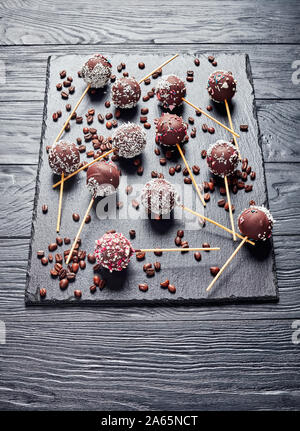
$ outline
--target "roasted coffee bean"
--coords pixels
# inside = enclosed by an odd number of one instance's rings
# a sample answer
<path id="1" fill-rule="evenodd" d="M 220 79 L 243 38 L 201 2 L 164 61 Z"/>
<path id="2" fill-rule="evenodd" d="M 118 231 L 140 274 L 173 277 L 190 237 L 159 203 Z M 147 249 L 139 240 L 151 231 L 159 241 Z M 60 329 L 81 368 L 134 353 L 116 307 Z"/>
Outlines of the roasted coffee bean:
<path id="1" fill-rule="evenodd" d="M 88 116 L 87 119 L 87 124 L 89 124 L 89 125 L 93 123 L 93 116 Z"/>
<path id="2" fill-rule="evenodd" d="M 134 229 L 130 229 L 132 230 L 129 230 L 129 234 L 131 239 L 134 239 L 136 236 L 136 231 Z"/>
<path id="3" fill-rule="evenodd" d="M 76 274 L 72 272 L 68 272 L 67 275 L 67 279 L 70 283 L 71 282 L 75 281 L 76 277 Z"/>
<path id="4" fill-rule="evenodd" d="M 167 160 L 165 159 L 167 158 L 160 158 L 159 162 L 161 163 L 159 164 L 163 166 L 166 165 Z"/>
<path id="5" fill-rule="evenodd" d="M 80 219 L 80 217 L 78 213 L 73 213 L 72 217 L 75 222 L 78 222 Z"/>
<path id="6" fill-rule="evenodd" d="M 112 122 L 108 121 L 106 123 L 106 127 L 107 129 L 111 129 L 112 127 Z"/>
<path id="7" fill-rule="evenodd" d="M 249 175 L 250 174 L 252 170 L 251 166 L 247 166 L 246 171 L 247 175 Z"/>
<path id="8" fill-rule="evenodd" d="M 210 267 L 210 269 L 211 275 L 216 276 L 220 270 L 220 268 L 218 267 Z"/>
<path id="9" fill-rule="evenodd" d="M 79 263 L 79 265 L 82 270 L 86 268 L 86 262 L 84 260 L 80 260 Z"/>
<path id="10" fill-rule="evenodd" d="M 97 264 L 93 266 L 93 271 L 96 272 L 100 271 L 101 269 L 101 265 L 97 263 Z"/>
<path id="11" fill-rule="evenodd" d="M 148 78 L 144 80 L 144 84 L 147 85 L 149 85 L 151 83 L 151 79 L 149 78 Z"/>
<path id="12" fill-rule="evenodd" d="M 70 131 L 70 123 L 68 123 L 65 128 L 66 133 L 67 132 Z"/>
<path id="13" fill-rule="evenodd" d="M 111 75 L 110 80 L 111 82 L 115 82 L 116 78 L 116 75 Z"/>
<path id="14" fill-rule="evenodd" d="M 63 239 L 61 237 L 57 237 L 56 240 L 56 242 L 58 246 L 62 246 L 63 244 Z"/>
<path id="15" fill-rule="evenodd" d="M 139 287 L 138 285 L 140 291 L 144 292 L 148 291 L 148 285 L 145 283 L 141 283 L 140 285 L 139 283 Z"/>
<path id="16" fill-rule="evenodd" d="M 101 278 L 99 285 L 99 289 L 101 290 L 105 287 L 106 283 L 106 281 L 102 279 Z"/>
<path id="17" fill-rule="evenodd" d="M 66 277 L 67 273 L 66 269 L 65 268 L 61 268 L 58 275 L 59 275 L 60 280 L 64 279 Z"/>
<path id="18" fill-rule="evenodd" d="M 244 182 L 240 181 L 238 181 L 237 185 L 238 189 L 242 189 L 246 187 L 245 186 Z"/>
<path id="19" fill-rule="evenodd" d="M 56 84 L 56 87 L 58 91 L 61 91 L 62 89 L 62 85 L 63 84 L 60 83 Z"/>
<path id="20" fill-rule="evenodd" d="M 256 204 L 256 202 L 254 200 L 250 200 L 249 202 L 249 206 L 257 205 Z"/>
<path id="21" fill-rule="evenodd" d="M 147 95 L 146 95 L 144 96 L 143 96 L 142 100 L 145 102 L 149 100 L 151 98 Z"/>
<path id="22" fill-rule="evenodd" d="M 161 268 L 161 263 L 159 262 L 154 262 L 154 268 L 156 272 L 159 272 Z"/>
<path id="23" fill-rule="evenodd" d="M 62 99 L 66 99 L 64 100 L 68 99 L 69 96 L 67 95 L 69 94 L 64 91 L 62 91 L 61 94 Z"/>
<path id="24" fill-rule="evenodd" d="M 54 255 L 50 254 L 48 256 L 48 260 L 51 264 L 53 261 L 53 256 Z"/>
<path id="25" fill-rule="evenodd" d="M 41 262 L 44 266 L 48 264 L 48 259 L 46 257 L 42 257 L 41 260 Z"/>
<path id="26" fill-rule="evenodd" d="M 207 132 L 208 131 L 208 127 L 207 124 L 203 124 L 202 126 L 202 130 L 203 132 Z"/>
<path id="27" fill-rule="evenodd" d="M 181 171 L 181 166 L 182 165 L 178 164 L 175 166 L 175 170 L 177 173 Z"/>
<path id="28" fill-rule="evenodd" d="M 201 253 L 199 252 L 195 252 L 194 255 L 195 260 L 197 261 L 201 261 L 202 257 Z"/>
<path id="29" fill-rule="evenodd" d="M 56 112 L 52 114 L 52 118 L 55 123 L 58 119 L 58 116 Z"/>
<path id="30" fill-rule="evenodd" d="M 78 289 L 74 291 L 74 296 L 78 299 L 80 299 L 82 295 L 82 294 L 81 290 L 78 290 Z"/>
<path id="31" fill-rule="evenodd" d="M 101 116 L 100 112 L 97 116 L 98 120 L 100 123 L 104 123 L 104 118 L 102 114 Z"/>
<path id="32" fill-rule="evenodd" d="M 247 132 L 248 130 L 248 125 L 246 124 L 242 125 L 240 125 L 240 130 L 244 132 Z"/>
<path id="33" fill-rule="evenodd" d="M 68 286 L 69 282 L 67 278 L 62 278 L 64 279 L 61 279 L 59 283 L 59 287 L 63 290 L 65 290 Z"/>
<path id="34" fill-rule="evenodd" d="M 51 251 L 55 251 L 57 248 L 57 244 L 56 243 L 52 243 L 48 245 L 48 250 Z"/>
<path id="35" fill-rule="evenodd" d="M 154 254 L 157 256 L 162 256 L 163 252 L 158 250 L 153 252 L 155 253 Z"/>
<path id="36" fill-rule="evenodd" d="M 202 244 L 202 247 L 205 248 L 210 248 L 210 244 L 206 242 Z M 209 252 L 209 250 L 205 250 L 205 252 Z"/>
<path id="37" fill-rule="evenodd" d="M 93 264 L 97 261 L 96 260 L 95 256 L 91 253 L 89 253 L 87 257 L 89 263 Z"/>
<path id="38" fill-rule="evenodd" d="M 206 150 L 202 150 L 201 152 L 201 156 L 203 159 L 206 158 L 207 154 L 207 151 Z"/>
<path id="39" fill-rule="evenodd" d="M 101 278 L 100 280 L 100 277 L 97 275 L 96 274 L 93 278 L 93 281 L 96 286 L 99 286 Z"/>
<path id="40" fill-rule="evenodd" d="M 178 236 L 177 236 L 174 241 L 176 246 L 180 246 L 181 244 L 181 238 Z"/>
<path id="41" fill-rule="evenodd" d="M 214 182 L 210 181 L 208 184 L 209 189 L 212 193 L 215 189 L 215 187 Z"/>
<path id="42" fill-rule="evenodd" d="M 46 292 L 47 293 L 45 288 L 41 288 L 39 292 L 41 297 L 43 298 L 46 296 Z"/>
<path id="43" fill-rule="evenodd" d="M 187 184 L 192 184 L 192 182 L 191 178 L 187 177 L 184 178 L 184 183 Z"/>
<path id="44" fill-rule="evenodd" d="M 255 180 L 256 176 L 256 174 L 253 170 L 250 174 L 250 176 L 251 180 Z"/>
<path id="45" fill-rule="evenodd" d="M 57 262 L 54 266 L 55 271 L 57 271 L 59 273 L 60 272 L 62 268 L 62 264 L 59 262 Z"/>
<path id="46" fill-rule="evenodd" d="M 66 70 L 63 70 L 59 72 L 60 78 L 63 79 L 65 78 L 67 74 Z"/>
<path id="47" fill-rule="evenodd" d="M 208 112 L 209 110 L 209 112 L 213 110 L 213 106 L 212 105 L 208 105 L 206 108 Z"/>
<path id="48" fill-rule="evenodd" d="M 89 215 L 87 215 L 85 219 L 85 222 L 86 224 L 90 223 L 91 219 L 91 216 Z"/>
<path id="49" fill-rule="evenodd" d="M 113 114 L 110 112 L 111 113 L 107 113 L 105 117 L 108 121 L 109 120 L 113 118 Z"/>
<path id="50" fill-rule="evenodd" d="M 170 167 L 169 169 L 169 173 L 172 177 L 175 173 L 175 168 L 174 167 Z"/>
<path id="51" fill-rule="evenodd" d="M 176 287 L 172 284 L 170 284 L 166 287 L 168 287 L 168 291 L 173 294 L 177 293 L 176 292 Z"/>
<path id="52" fill-rule="evenodd" d="M 169 280 L 167 278 L 166 280 L 160 283 L 160 286 L 163 288 L 167 288 L 169 284 Z"/>
<path id="53" fill-rule="evenodd" d="M 137 211 L 139 208 L 139 204 L 137 200 L 133 199 L 132 202 L 133 209 L 134 207 Z"/>
<path id="54" fill-rule="evenodd" d="M 198 175 L 200 171 L 200 167 L 197 165 L 193 165 L 192 168 L 193 173 L 196 175 Z"/>
<path id="55" fill-rule="evenodd" d="M 95 154 L 93 150 L 89 151 L 86 153 L 86 155 L 88 158 L 94 157 L 94 153 Z"/>
<path id="56" fill-rule="evenodd" d="M 75 263 L 73 262 L 71 266 L 72 270 L 72 272 L 76 274 L 78 272 L 79 268 L 79 265 L 76 261 Z"/>
<path id="57" fill-rule="evenodd" d="M 65 236 L 64 241 L 65 245 L 70 244 L 71 241 L 70 238 L 66 237 Z"/>
<path id="58" fill-rule="evenodd" d="M 148 268 L 146 271 L 147 278 L 148 277 L 153 277 L 155 274 L 155 269 L 153 268 Z"/>
<path id="59" fill-rule="evenodd" d="M 66 104 L 65 108 L 66 106 L 66 111 L 69 111 L 67 112 L 71 111 L 71 104 Z"/>
<path id="60" fill-rule="evenodd" d="M 220 207 L 224 207 L 226 203 L 225 199 L 222 199 L 218 201 L 218 206 Z"/>
<path id="61" fill-rule="evenodd" d="M 224 208 L 226 211 L 229 211 L 229 204 L 230 203 L 226 202 Z M 235 206 L 233 205 L 231 205 L 231 211 L 234 212 L 235 212 Z"/>
<path id="62" fill-rule="evenodd" d="M 139 69 L 144 69 L 145 68 L 145 64 L 143 62 L 139 62 L 138 65 Z"/>
<path id="63" fill-rule="evenodd" d="M 193 82 L 193 76 L 187 76 L 186 79 L 186 81 L 191 82 Z"/>
<path id="64" fill-rule="evenodd" d="M 144 169 L 142 166 L 139 166 L 137 170 L 137 174 L 140 176 L 143 175 Z"/>
<path id="65" fill-rule="evenodd" d="M 154 97 L 155 93 L 156 92 L 150 91 L 147 93 L 150 98 Z"/>
<path id="66" fill-rule="evenodd" d="M 140 261 L 145 259 L 145 252 L 137 252 L 136 254 L 136 258 L 139 262 Z"/>
<path id="67" fill-rule="evenodd" d="M 147 122 L 145 123 L 144 124 L 144 128 L 146 129 L 150 129 L 151 128 L 151 124 Z"/>
<path id="68" fill-rule="evenodd" d="M 235 195 L 237 193 L 238 189 L 237 185 L 233 185 L 232 187 L 232 191 Z"/>
<path id="69" fill-rule="evenodd" d="M 197 58 L 194 59 L 194 64 L 197 66 L 201 65 L 200 64 L 200 60 Z"/>
<path id="70" fill-rule="evenodd" d="M 217 62 L 215 59 L 212 63 L 212 65 L 216 67 L 218 63 Z"/>
<path id="71" fill-rule="evenodd" d="M 152 171 L 151 173 L 151 177 L 153 178 L 157 178 L 158 177 L 158 173 L 156 171 Z"/>
<path id="72" fill-rule="evenodd" d="M 143 270 L 145 273 L 148 269 L 152 268 L 152 264 L 151 263 L 147 263 L 143 265 Z"/>
<path id="73" fill-rule="evenodd" d="M 253 186 L 251 185 L 245 185 L 245 192 L 247 192 L 247 193 L 252 191 L 253 190 Z"/>
<path id="74" fill-rule="evenodd" d="M 109 234 L 116 233 L 116 230 L 115 229 L 111 229 L 107 231 L 106 230 L 106 234 Z"/>
<path id="75" fill-rule="evenodd" d="M 215 57 L 213 56 L 208 56 L 208 61 L 212 63 L 215 59 Z"/>
<path id="76" fill-rule="evenodd" d="M 93 285 L 91 286 L 90 287 L 90 291 L 92 294 L 96 292 L 96 287 L 97 286 Z"/>
<path id="77" fill-rule="evenodd" d="M 43 204 L 42 207 L 42 211 L 45 215 L 48 211 L 48 206 L 45 204 Z"/>
<path id="78" fill-rule="evenodd" d="M 187 168 L 186 167 L 182 170 L 182 174 L 185 176 L 188 176 L 189 174 L 189 172 Z"/>
<path id="79" fill-rule="evenodd" d="M 132 192 L 133 188 L 131 185 L 128 185 L 127 187 L 126 185 L 125 192 L 128 196 L 131 192 Z"/>
<path id="80" fill-rule="evenodd" d="M 141 114 L 143 115 L 147 115 L 149 111 L 149 109 L 147 108 L 141 108 Z"/>
<path id="81" fill-rule="evenodd" d="M 37 251 L 37 256 L 40 260 L 41 259 L 44 257 L 44 251 L 40 250 L 41 251 Z"/>
<path id="82" fill-rule="evenodd" d="M 210 194 L 209 193 L 205 193 L 203 197 L 205 202 L 208 202 L 210 199 Z"/>
<path id="83" fill-rule="evenodd" d="M 56 278 L 58 275 L 58 273 L 53 267 L 50 271 L 50 275 L 54 278 Z"/>
<path id="84" fill-rule="evenodd" d="M 83 117 L 81 116 L 77 117 L 76 118 L 76 124 L 82 124 L 83 120 Z"/>
<path id="85" fill-rule="evenodd" d="M 225 196 L 226 194 L 226 188 L 224 187 L 220 187 L 219 192 L 220 190 L 220 194 Z"/>
<path id="86" fill-rule="evenodd" d="M 243 172 L 241 178 L 244 182 L 246 182 L 248 177 L 246 172 Z"/>
<path id="87" fill-rule="evenodd" d="M 140 116 L 140 122 L 142 123 L 146 123 L 147 121 L 147 116 Z"/>
<path id="88" fill-rule="evenodd" d="M 208 131 L 210 134 L 214 134 L 215 132 L 215 131 L 214 127 L 210 127 L 209 126 Z"/>
<path id="89" fill-rule="evenodd" d="M 66 87 L 66 88 L 71 86 L 71 82 L 67 80 L 65 81 L 63 81 L 63 86 Z"/>
<path id="90" fill-rule="evenodd" d="M 152 78 L 154 79 L 157 79 L 159 75 L 157 72 L 155 72 L 152 74 Z"/>

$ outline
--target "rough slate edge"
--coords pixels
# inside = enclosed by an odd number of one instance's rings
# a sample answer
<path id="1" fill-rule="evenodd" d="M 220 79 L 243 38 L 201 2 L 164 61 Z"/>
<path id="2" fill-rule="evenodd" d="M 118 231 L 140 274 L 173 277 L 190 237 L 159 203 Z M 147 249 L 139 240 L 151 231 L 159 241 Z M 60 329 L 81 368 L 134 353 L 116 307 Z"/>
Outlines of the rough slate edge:
<path id="1" fill-rule="evenodd" d="M 38 168 L 32 223 L 31 241 L 29 251 L 28 267 L 26 276 L 25 299 L 26 305 L 57 305 L 61 306 L 80 305 L 91 305 L 95 306 L 104 305 L 161 305 L 212 304 L 267 302 L 274 302 L 278 301 L 279 297 L 273 240 L 270 241 L 271 248 L 273 280 L 275 290 L 275 294 L 256 297 L 233 296 L 224 298 L 188 298 L 176 297 L 152 299 L 147 299 L 147 297 L 140 299 L 135 298 L 123 300 L 107 299 L 82 299 L 79 301 L 72 296 L 66 299 L 53 299 L 49 300 L 41 299 L 39 293 L 39 286 L 34 294 L 29 292 L 30 282 L 30 276 L 29 272 L 32 256 L 32 246 L 35 233 L 34 223 L 37 215 L 37 204 L 39 199 L 40 187 L 40 169 L 43 162 L 43 143 L 45 136 L 47 125 L 47 116 L 48 94 L 50 79 L 50 68 L 51 56 L 49 56 L 47 63 L 46 81 L 44 102 L 41 138 Z M 253 101 L 253 114 L 257 128 L 257 136 L 262 165 L 264 188 L 266 198 L 265 202 L 268 206 L 268 193 L 267 191 L 261 140 L 256 108 L 254 89 L 249 56 L 245 53 L 245 67 L 247 78 L 252 89 Z M 168 57 L 167 54 L 160 53 L 160 55 Z M 200 53 L 194 53 L 195 56 Z"/>

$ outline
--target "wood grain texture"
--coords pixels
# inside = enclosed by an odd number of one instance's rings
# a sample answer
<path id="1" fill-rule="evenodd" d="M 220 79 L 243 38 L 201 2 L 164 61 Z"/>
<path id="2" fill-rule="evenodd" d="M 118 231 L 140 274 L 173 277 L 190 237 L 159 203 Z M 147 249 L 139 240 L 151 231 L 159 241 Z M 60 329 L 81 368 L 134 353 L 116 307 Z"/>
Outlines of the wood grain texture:
<path id="1" fill-rule="evenodd" d="M 68 43 L 77 45 L 115 43 L 123 44 L 131 42 L 137 44 L 141 42 L 171 44 L 175 41 L 189 43 L 207 43 L 207 40 L 216 43 L 260 43 L 267 40 L 277 43 L 299 43 L 300 39 L 298 30 L 299 2 L 295 1 L 274 0 L 271 4 L 264 2 L 224 1 L 221 6 L 218 1 L 210 1 L 206 8 L 201 2 L 193 2 L 189 5 L 182 6 L 182 0 L 164 1 L 153 0 L 141 3 L 137 0 L 130 0 L 122 4 L 116 1 L 96 1 L 91 4 L 83 0 L 77 1 L 70 8 L 70 3 L 65 0 L 61 1 L 56 0 L 51 2 L 34 0 L 10 0 L 2 3 L 0 10 L 0 32 L 2 44 L 9 45 L 19 44 L 23 45 L 42 44 L 54 45 Z M 164 17 L 163 24 L 157 17 L 157 12 Z M 98 22 L 103 23 L 99 28 Z"/>
<path id="2" fill-rule="evenodd" d="M 43 105 L 43 101 L 35 101 L 27 102 L 23 101 L 13 102 L 7 101 L 0 103 L 0 127 L 2 131 L 0 140 L 4 144 L 0 146 L 0 164 L 37 164 L 38 160 L 41 131 L 41 124 Z M 258 120 L 260 128 L 262 148 L 265 162 L 300 162 L 300 101 L 269 101 L 256 100 Z M 17 157 L 12 160 L 12 154 L 22 154 L 22 157 Z M 57 123 L 53 123 L 54 128 L 58 124 L 62 125 L 63 121 L 62 119 Z M 202 132 L 198 132 L 198 138 L 201 138 Z M 66 115 L 65 110 L 62 115 Z"/>
<path id="3" fill-rule="evenodd" d="M 292 80 L 292 74 L 296 71 L 292 68 L 292 64 L 300 55 L 300 45 L 278 45 L 266 44 L 262 45 L 226 44 L 187 44 L 173 44 L 167 45 L 157 45 L 144 44 L 138 45 L 138 51 L 141 55 L 161 53 L 170 56 L 177 52 L 184 54 L 194 52 L 200 54 L 215 55 L 217 60 L 219 54 L 226 53 L 231 54 L 235 53 L 248 54 L 250 58 L 256 99 L 300 99 L 300 85 L 295 85 Z M 1 85 L 0 101 L 12 100 L 21 101 L 30 101 L 34 100 L 43 101 L 44 95 L 46 70 L 48 57 L 52 55 L 79 54 L 87 57 L 100 49 L 99 46 L 89 45 L 57 45 L 53 46 L 40 45 L 36 46 L 0 46 L 0 57 L 5 67 L 5 85 Z M 101 45 L 101 52 L 109 56 L 114 53 L 123 54 L 122 61 L 126 62 L 127 54 L 135 54 L 137 50 L 137 44 L 127 45 Z M 199 68 L 193 67 L 196 74 L 201 68 L 201 64 Z M 216 69 L 211 65 L 211 71 Z"/>
<path id="4" fill-rule="evenodd" d="M 2 372 L 0 384 L 0 409 L 44 409 L 59 410 L 63 409 L 120 410 L 159 410 L 163 408 L 169 410 L 222 410 L 239 409 L 243 410 L 286 409 L 297 410 L 300 400 L 300 375 L 297 346 L 292 343 L 292 321 L 288 319 L 279 321 L 251 321 L 247 320 L 218 322 L 169 322 L 163 325 L 160 321 L 140 325 L 129 322 L 105 322 L 94 324 L 83 322 L 71 322 L 50 327 L 46 324 L 20 324 L 16 327 L 7 324 L 7 345 L 1 346 L 0 364 Z"/>
<path id="5" fill-rule="evenodd" d="M 48 322 L 63 321 L 89 321 L 93 322 L 130 320 L 135 321 L 147 321 L 202 320 L 221 320 L 258 319 L 263 318 L 267 319 L 284 318 L 298 318 L 300 314 L 300 293 L 299 289 L 300 279 L 299 265 L 300 251 L 300 235 L 288 237 L 278 236 L 274 237 L 276 267 L 280 299 L 279 303 L 261 304 L 249 304 L 215 306 L 211 305 L 198 307 L 193 306 L 169 307 L 104 307 L 99 314 L 99 308 L 90 307 L 78 308 L 69 310 L 64 308 L 53 307 L 44 309 L 38 307 L 24 308 L 24 288 L 26 276 L 27 260 L 29 249 L 29 239 L 2 239 L 0 249 L 0 314 L 6 322 L 38 321 Z"/>

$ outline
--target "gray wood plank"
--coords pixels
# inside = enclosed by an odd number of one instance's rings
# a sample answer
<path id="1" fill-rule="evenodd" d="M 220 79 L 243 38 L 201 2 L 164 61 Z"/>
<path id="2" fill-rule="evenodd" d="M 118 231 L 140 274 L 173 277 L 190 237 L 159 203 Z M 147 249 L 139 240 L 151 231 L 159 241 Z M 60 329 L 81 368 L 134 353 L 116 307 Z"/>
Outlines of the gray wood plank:
<path id="1" fill-rule="evenodd" d="M 3 197 L 0 207 L 0 237 L 7 238 L 12 237 L 30 237 L 31 227 L 31 219 L 33 207 L 37 166 L 8 165 L 1 165 L 0 181 L 0 193 Z M 299 235 L 300 206 L 299 195 L 299 173 L 300 165 L 297 163 L 266 163 L 266 179 L 269 197 L 270 209 L 276 220 L 274 231 L 274 235 Z M 249 200 L 251 199 L 250 193 Z"/>
<path id="2" fill-rule="evenodd" d="M 279 45 L 265 44 L 261 46 L 244 44 L 208 44 L 206 40 L 204 45 L 194 44 L 148 45 L 143 44 L 138 46 L 138 53 L 149 54 L 158 52 L 172 55 L 176 52 L 183 53 L 191 52 L 213 54 L 217 60 L 220 53 L 247 53 L 250 58 L 256 98 L 271 99 L 279 99 L 300 98 L 300 85 L 296 85 L 291 78 L 296 69 L 292 69 L 292 64 L 300 55 L 300 45 Z M 43 100 L 44 94 L 46 69 L 48 56 L 53 55 L 75 54 L 87 56 L 99 50 L 100 46 L 88 45 L 69 45 L 39 46 L 0 46 L 0 57 L 4 65 L 5 73 L 5 85 L 1 86 L 0 101 L 15 100 L 22 101 L 31 100 Z M 137 50 L 137 44 L 117 45 L 101 45 L 102 53 L 109 55 L 116 53 L 124 54 L 122 60 L 126 62 L 127 54 L 135 54 Z M 77 70 L 68 71 L 75 77 Z M 193 67 L 196 72 L 202 68 Z"/>
<path id="3" fill-rule="evenodd" d="M 34 101 L 28 102 L 22 101 L 14 102 L 6 101 L 0 103 L 0 127 L 2 131 L 0 141 L 2 144 L 0 147 L 0 164 L 37 164 L 40 144 L 41 128 L 43 105 L 43 101 Z M 260 100 L 256 101 L 258 120 L 260 128 L 262 149 L 265 162 L 300 162 L 300 100 L 284 101 Z M 67 112 L 63 109 L 63 115 L 58 124 L 53 122 L 53 128 L 57 129 L 67 117 Z M 203 134 L 200 129 L 196 140 L 201 140 Z M 206 121 L 204 118 L 197 120 L 199 126 Z M 23 157 L 14 157 L 19 154 Z M 79 113 L 84 112 L 79 109 Z"/>
<path id="4" fill-rule="evenodd" d="M 171 44 L 175 41 L 187 43 L 205 43 L 209 40 L 215 43 L 227 44 L 231 42 L 260 43 L 266 41 L 277 43 L 288 42 L 299 43 L 300 39 L 298 30 L 299 2 L 293 1 L 276 0 L 271 2 L 263 2 L 223 1 L 221 7 L 219 1 L 211 1 L 205 4 L 198 2 L 182 7 L 182 0 L 164 1 L 153 0 L 142 3 L 136 0 L 130 0 L 124 3 L 113 1 L 96 1 L 89 3 L 82 1 L 73 2 L 72 6 L 65 0 L 56 0 L 51 2 L 34 0 L 10 0 L 2 3 L 0 10 L 0 31 L 2 43 L 6 45 L 19 44 L 23 45 L 42 44 L 51 44 L 55 45 L 68 42 L 74 44 L 133 43 L 137 44 L 142 42 Z M 157 11 L 164 17 L 163 23 L 157 17 Z"/>
<path id="5" fill-rule="evenodd" d="M 98 308 L 92 307 L 77 308 L 71 310 L 53 307 L 44 309 L 38 307 L 24 308 L 24 293 L 27 265 L 27 258 L 29 250 L 29 239 L 2 239 L 0 247 L 0 315 L 6 322 L 39 321 L 47 322 L 66 321 L 90 321 L 94 322 L 131 320 L 132 321 L 140 321 L 207 320 L 245 319 L 263 319 L 287 318 L 298 318 L 300 314 L 300 293 L 299 289 L 300 279 L 299 261 L 300 257 L 300 235 L 288 237 L 274 236 L 276 268 L 280 298 L 279 303 L 257 304 L 224 305 L 220 307 L 212 305 L 208 306 L 154 307 L 110 307 L 102 308 L 100 313 Z"/>
<path id="6" fill-rule="evenodd" d="M 103 410 L 207 410 L 228 410 L 232 409 L 251 410 L 298 410 L 300 399 L 299 348 L 292 343 L 292 319 L 278 321 L 252 321 L 246 320 L 218 322 L 167 322 L 150 322 L 140 325 L 134 325 L 130 322 L 100 322 L 96 324 L 81 322 L 58 323 L 51 326 L 47 323 L 8 323 L 7 328 L 7 344 L 1 346 L 0 355 L 1 376 L 0 387 L 0 409 Z"/>

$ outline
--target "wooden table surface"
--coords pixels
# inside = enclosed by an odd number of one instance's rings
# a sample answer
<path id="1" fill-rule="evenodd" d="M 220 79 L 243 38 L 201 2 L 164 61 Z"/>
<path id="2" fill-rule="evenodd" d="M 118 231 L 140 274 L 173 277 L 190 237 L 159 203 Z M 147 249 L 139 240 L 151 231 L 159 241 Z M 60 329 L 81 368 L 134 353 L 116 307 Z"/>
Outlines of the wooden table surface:
<path id="1" fill-rule="evenodd" d="M 300 81 L 300 62 L 300 1 L 229 1 L 185 2 L 177 0 L 167 1 L 85 1 L 7 0 L 0 3 L 0 131 L 0 319 L 6 325 L 6 344 L 0 344 L 0 409 L 116 409 L 125 410 L 160 409 L 276 409 L 293 410 L 300 408 L 300 346 L 295 328 L 300 326 Z M 251 60 L 270 206 L 276 221 L 274 236 L 280 303 L 193 307 L 63 308 L 24 308 L 24 291 L 44 99 L 45 75 L 48 55 L 69 53 L 90 54 L 104 50 L 114 52 L 144 52 L 208 52 L 217 56 L 219 52 L 247 52 Z"/>

